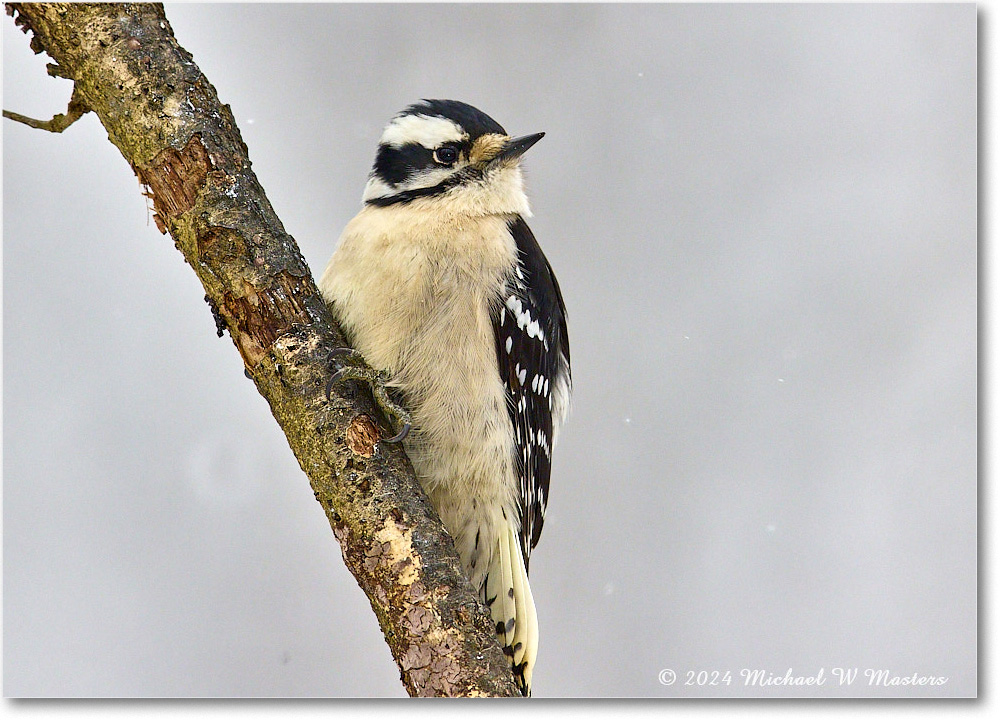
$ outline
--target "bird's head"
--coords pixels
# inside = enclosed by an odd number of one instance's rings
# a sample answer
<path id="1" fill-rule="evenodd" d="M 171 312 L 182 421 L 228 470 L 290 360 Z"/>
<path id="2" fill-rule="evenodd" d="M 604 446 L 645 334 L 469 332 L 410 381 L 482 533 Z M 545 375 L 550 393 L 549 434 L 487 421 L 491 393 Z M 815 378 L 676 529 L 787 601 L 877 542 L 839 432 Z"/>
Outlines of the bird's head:
<path id="1" fill-rule="evenodd" d="M 461 215 L 529 214 L 520 168 L 521 155 L 543 137 L 542 133 L 513 138 L 492 118 L 468 104 L 450 100 L 425 100 L 407 108 L 393 118 L 386 127 L 380 140 L 376 157 L 365 191 L 364 200 L 370 206 L 389 207 L 402 205 Z"/>

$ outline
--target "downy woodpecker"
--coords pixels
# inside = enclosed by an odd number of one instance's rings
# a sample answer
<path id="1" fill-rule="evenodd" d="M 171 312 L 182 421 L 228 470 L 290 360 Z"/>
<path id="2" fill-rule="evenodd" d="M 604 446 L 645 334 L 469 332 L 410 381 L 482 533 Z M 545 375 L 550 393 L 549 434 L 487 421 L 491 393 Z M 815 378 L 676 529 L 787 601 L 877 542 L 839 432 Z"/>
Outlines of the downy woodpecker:
<path id="1" fill-rule="evenodd" d="M 524 219 L 531 216 L 520 169 L 521 155 L 542 137 L 542 133 L 512 139 L 495 120 L 468 104 L 449 100 L 425 100 L 401 111 L 385 127 L 364 193 L 362 210 L 348 223 L 320 282 L 320 289 L 353 346 L 403 399 L 412 427 L 402 440 L 420 481 L 455 543 L 466 573 L 488 609 L 523 694 L 529 693 L 538 640 L 537 619 L 527 574 L 529 555 L 539 539 L 548 500 L 552 451 L 568 406 L 571 388 L 570 357 L 565 308 L 555 275 Z"/>

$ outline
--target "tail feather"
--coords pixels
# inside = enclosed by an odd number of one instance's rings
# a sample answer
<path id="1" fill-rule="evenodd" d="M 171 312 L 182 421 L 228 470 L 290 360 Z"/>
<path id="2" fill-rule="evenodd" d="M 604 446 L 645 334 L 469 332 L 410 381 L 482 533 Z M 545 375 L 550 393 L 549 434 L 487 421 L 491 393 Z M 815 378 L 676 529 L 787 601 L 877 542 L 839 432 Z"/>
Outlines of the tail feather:
<path id="1" fill-rule="evenodd" d="M 517 611 L 513 644 L 515 674 L 519 672 L 526 695 L 530 694 L 531 680 L 538 644 L 538 633 L 537 616 L 528 578 L 526 565 L 523 558 L 520 541 L 517 534 L 512 527 L 508 526 L 507 540 L 509 545 L 512 563 L 515 570 L 513 574 L 515 604 Z"/>
<path id="2" fill-rule="evenodd" d="M 517 533 L 510 524 L 504 524 L 494 544 L 490 566 L 484 584 L 484 596 L 494 622 L 496 632 L 523 694 L 530 695 L 531 679 L 538 643 L 537 617 Z"/>

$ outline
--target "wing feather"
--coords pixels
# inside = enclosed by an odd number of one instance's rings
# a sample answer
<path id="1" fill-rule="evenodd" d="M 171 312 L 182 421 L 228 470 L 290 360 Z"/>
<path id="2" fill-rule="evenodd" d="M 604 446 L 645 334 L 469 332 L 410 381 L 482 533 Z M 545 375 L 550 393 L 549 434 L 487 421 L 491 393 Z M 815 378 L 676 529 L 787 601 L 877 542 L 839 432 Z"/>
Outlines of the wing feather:
<path id="1" fill-rule="evenodd" d="M 507 225 L 518 247 L 518 265 L 507 283 L 500 307 L 494 312 L 493 321 L 499 372 L 505 386 L 515 439 L 521 550 L 527 567 L 531 550 L 538 544 L 548 500 L 552 451 L 558 430 L 565 416 L 571 384 L 570 355 L 564 302 L 553 270 L 523 218 L 518 216 Z"/>

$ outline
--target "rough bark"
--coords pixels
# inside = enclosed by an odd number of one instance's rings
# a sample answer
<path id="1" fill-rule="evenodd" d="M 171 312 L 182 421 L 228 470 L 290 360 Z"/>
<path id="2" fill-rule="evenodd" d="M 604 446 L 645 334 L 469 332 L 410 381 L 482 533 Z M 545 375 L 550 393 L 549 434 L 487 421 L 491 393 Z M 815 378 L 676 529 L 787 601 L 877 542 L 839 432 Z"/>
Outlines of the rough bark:
<path id="1" fill-rule="evenodd" d="M 220 103 L 215 90 L 176 39 L 159 4 L 10 4 L 6 10 L 31 37 L 31 48 L 55 59 L 48 72 L 75 81 L 73 101 L 65 117 L 35 126 L 60 131 L 87 109 L 94 111 L 152 199 L 157 227 L 171 237 L 203 284 L 210 305 L 228 329 L 250 375 L 271 408 L 331 524 L 346 563 L 369 598 L 410 695 L 512 696 L 518 693 L 485 611 L 462 572 L 454 545 L 420 487 L 401 448 L 378 442 L 377 414 L 368 391 L 352 381 L 336 386 L 330 403 L 324 396 L 329 351 L 346 345 L 293 239 L 284 230 L 251 169 L 248 153 L 229 107 Z"/>

